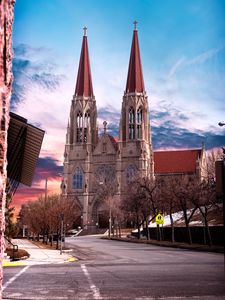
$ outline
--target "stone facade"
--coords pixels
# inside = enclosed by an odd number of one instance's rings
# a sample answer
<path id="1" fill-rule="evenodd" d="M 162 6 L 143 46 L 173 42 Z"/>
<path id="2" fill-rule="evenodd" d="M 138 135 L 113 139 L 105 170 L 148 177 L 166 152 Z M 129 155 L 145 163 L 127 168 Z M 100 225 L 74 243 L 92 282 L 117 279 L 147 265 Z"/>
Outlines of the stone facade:
<path id="1" fill-rule="evenodd" d="M 9 105 L 11 93 L 12 83 L 12 28 L 13 24 L 14 0 L 1 0 L 0 3 L 0 124 L 1 128 L 0 137 L 0 235 L 1 233 L 0 241 L 1 263 L 2 266 L 2 262 L 4 253 L 4 240 L 5 220 L 4 216 L 5 212 L 5 204 L 6 198 L 5 189 L 6 185 L 7 173 L 6 169 L 7 165 L 6 155 L 7 149 L 7 133 L 9 121 Z M 2 268 L 0 265 L 0 279 L 1 291 L 2 289 Z"/>
<path id="2" fill-rule="evenodd" d="M 103 186 L 107 189 L 107 193 L 114 197 L 114 201 L 126 195 L 128 182 L 137 176 L 154 178 L 156 176 L 169 176 L 189 174 L 197 174 L 200 178 L 204 177 L 205 149 L 165 151 L 152 151 L 151 130 L 149 118 L 148 98 L 145 90 L 138 39 L 136 27 L 133 32 L 133 37 L 126 86 L 122 101 L 121 114 L 119 129 L 119 137 L 115 138 L 107 133 L 107 123 L 104 121 L 104 133 L 99 135 L 96 123 L 97 119 L 97 111 L 96 102 L 93 91 L 86 33 L 83 38 L 80 60 L 75 91 L 72 101 L 66 139 L 64 158 L 64 174 L 62 184 L 62 196 L 67 197 L 72 197 L 77 203 L 80 210 L 81 224 L 84 228 L 95 229 L 95 225 L 100 223 L 101 216 L 108 218 L 109 214 L 99 194 Z"/>
<path id="3" fill-rule="evenodd" d="M 135 29 L 133 33 L 133 37 L 127 81 L 122 103 L 121 116 L 119 130 L 119 138 L 117 139 L 107 133 L 107 122 L 104 123 L 104 133 L 99 136 L 96 123 L 97 119 L 97 108 L 92 86 L 91 74 L 86 33 L 83 39 L 75 92 L 72 101 L 66 139 L 64 158 L 64 176 L 62 184 L 62 195 L 66 197 L 73 197 L 78 204 L 82 218 L 82 224 L 84 228 L 94 228 L 99 219 L 104 212 L 104 204 L 100 199 L 96 190 L 102 185 L 106 185 L 109 189 L 114 189 L 114 198 L 121 198 L 126 192 L 127 183 L 135 176 L 153 176 L 154 172 L 152 148 L 148 106 L 148 98 L 144 86 L 139 47 L 137 30 Z"/>

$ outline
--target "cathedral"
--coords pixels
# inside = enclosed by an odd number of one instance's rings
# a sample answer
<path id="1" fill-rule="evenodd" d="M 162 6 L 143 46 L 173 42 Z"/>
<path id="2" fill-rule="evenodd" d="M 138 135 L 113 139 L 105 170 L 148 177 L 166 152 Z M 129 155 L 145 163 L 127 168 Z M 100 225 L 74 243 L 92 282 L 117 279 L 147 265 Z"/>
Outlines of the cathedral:
<path id="1" fill-rule="evenodd" d="M 136 22 L 134 22 L 134 27 L 127 78 L 124 94 L 122 98 L 120 122 L 119 127 L 119 137 L 115 138 L 107 132 L 107 122 L 104 120 L 104 133 L 99 136 L 97 124 L 97 109 L 92 82 L 91 70 L 89 58 L 87 37 L 85 27 L 83 38 L 79 65 L 75 90 L 71 105 L 69 120 L 67 129 L 65 150 L 64 155 L 64 167 L 62 189 L 62 195 L 65 197 L 71 197 L 75 199 L 80 213 L 80 223 L 82 227 L 93 231 L 97 226 L 101 225 L 101 218 L 104 218 L 104 206 L 97 191 L 104 185 L 110 190 L 114 191 L 113 197 L 119 199 L 125 195 L 127 184 L 136 176 L 153 178 L 158 173 L 161 175 L 170 173 L 168 162 L 172 156 L 176 161 L 180 157 L 183 162 L 183 164 L 178 172 L 199 172 L 202 162 L 204 154 L 204 149 L 176 151 L 174 155 L 168 151 L 161 151 L 153 153 L 151 137 L 151 130 L 149 114 L 148 98 L 144 83 Z M 157 165 L 154 165 L 154 155 L 157 159 Z M 187 162 L 187 156 L 190 160 Z M 173 174 L 177 172 L 174 169 Z"/>

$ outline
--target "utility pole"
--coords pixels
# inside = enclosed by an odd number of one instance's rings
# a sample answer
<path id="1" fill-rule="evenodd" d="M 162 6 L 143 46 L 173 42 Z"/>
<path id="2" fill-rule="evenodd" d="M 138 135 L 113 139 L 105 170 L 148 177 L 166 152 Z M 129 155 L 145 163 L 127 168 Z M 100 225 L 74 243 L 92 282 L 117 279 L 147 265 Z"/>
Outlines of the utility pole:
<path id="1" fill-rule="evenodd" d="M 45 191 L 44 206 L 45 210 L 44 213 L 44 223 L 45 227 L 47 222 L 46 221 L 47 218 L 46 213 L 47 194 L 48 194 L 47 186 L 48 184 L 48 179 L 46 176 L 45 183 Z M 45 233 L 47 232 L 44 232 L 43 235 L 43 243 L 46 243 L 47 245 L 48 239 L 47 241 L 48 237 L 46 235 L 46 242 L 45 239 Z"/>

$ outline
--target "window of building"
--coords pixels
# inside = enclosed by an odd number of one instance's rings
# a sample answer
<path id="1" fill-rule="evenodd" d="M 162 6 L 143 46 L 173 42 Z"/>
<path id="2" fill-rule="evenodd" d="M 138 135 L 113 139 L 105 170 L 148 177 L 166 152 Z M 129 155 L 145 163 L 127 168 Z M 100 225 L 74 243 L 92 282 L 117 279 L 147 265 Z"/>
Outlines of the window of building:
<path id="1" fill-rule="evenodd" d="M 137 175 L 137 167 L 134 165 L 130 165 L 127 167 L 126 174 L 126 179 L 128 183 L 132 181 Z"/>
<path id="2" fill-rule="evenodd" d="M 83 122 L 82 113 L 80 112 L 78 112 L 77 117 L 77 130 L 76 141 L 78 142 L 82 142 L 82 128 Z"/>
<path id="3" fill-rule="evenodd" d="M 84 127 L 87 128 L 90 124 L 90 116 L 89 112 L 86 112 L 84 116 Z"/>
<path id="4" fill-rule="evenodd" d="M 107 143 L 103 143 L 103 151 L 101 152 L 106 153 L 107 151 Z"/>
<path id="5" fill-rule="evenodd" d="M 89 112 L 86 112 L 84 116 L 84 140 L 83 140 L 86 144 L 87 140 L 87 134 L 88 130 L 87 130 L 90 123 L 90 116 Z"/>
<path id="6" fill-rule="evenodd" d="M 131 140 L 135 139 L 135 113 L 133 108 L 132 106 L 129 110 L 129 139 Z"/>
<path id="7" fill-rule="evenodd" d="M 75 172 L 73 176 L 73 189 L 82 189 L 83 187 L 83 173 L 81 169 L 80 168 L 76 168 Z"/>
<path id="8" fill-rule="evenodd" d="M 142 110 L 140 107 L 137 111 L 137 139 L 141 139 L 142 137 Z"/>

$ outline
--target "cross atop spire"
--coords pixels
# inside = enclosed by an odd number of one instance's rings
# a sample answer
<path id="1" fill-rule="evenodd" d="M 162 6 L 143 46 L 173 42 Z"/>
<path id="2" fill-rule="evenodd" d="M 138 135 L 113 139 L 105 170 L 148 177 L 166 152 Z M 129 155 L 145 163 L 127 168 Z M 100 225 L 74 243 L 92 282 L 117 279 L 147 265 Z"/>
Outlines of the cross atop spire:
<path id="1" fill-rule="evenodd" d="M 136 30 L 137 24 L 138 23 L 135 19 L 133 23 L 134 25 L 134 30 Z"/>
<path id="2" fill-rule="evenodd" d="M 86 36 L 87 30 L 88 28 L 86 26 L 83 28 L 84 34 L 82 35 Z"/>
<path id="3" fill-rule="evenodd" d="M 104 134 L 106 134 L 107 126 L 107 122 L 105 121 L 103 122 L 104 130 Z"/>
<path id="4" fill-rule="evenodd" d="M 79 66 L 75 91 L 75 96 L 78 96 L 91 97 L 94 95 L 93 92 L 92 81 L 90 64 L 89 57 L 88 48 L 87 35 L 86 37 L 87 26 L 82 29 L 84 30 L 84 34 L 83 39 L 81 52 Z"/>
<path id="5" fill-rule="evenodd" d="M 127 79 L 126 88 L 125 92 L 128 93 L 140 92 L 144 92 L 145 88 L 144 85 L 144 81 L 142 72 L 142 68 L 140 54 L 138 38 L 138 32 L 136 28 L 137 21 L 134 21 L 134 27 L 132 43 L 130 57 L 128 73 Z"/>

